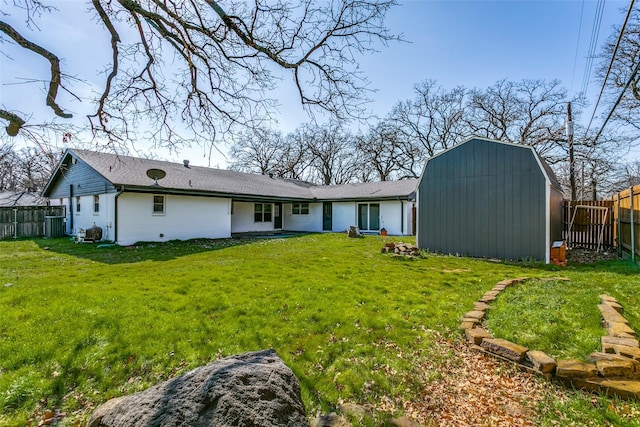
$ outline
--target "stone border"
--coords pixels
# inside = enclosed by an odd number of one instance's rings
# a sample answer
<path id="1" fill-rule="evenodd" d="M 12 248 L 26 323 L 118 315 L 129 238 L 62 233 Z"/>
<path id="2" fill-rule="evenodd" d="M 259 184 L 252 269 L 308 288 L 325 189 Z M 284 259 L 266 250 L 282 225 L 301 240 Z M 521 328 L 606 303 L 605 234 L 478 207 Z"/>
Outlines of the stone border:
<path id="1" fill-rule="evenodd" d="M 487 312 L 500 293 L 509 287 L 531 279 L 527 277 L 502 280 L 474 303 L 473 311 L 466 312 L 459 327 L 464 330 L 468 343 L 480 351 L 506 361 L 518 364 L 521 367 L 541 375 L 549 379 L 556 378 L 565 383 L 584 390 L 612 395 L 627 399 L 640 399 L 640 350 L 635 331 L 628 325 L 628 321 L 622 316 L 623 308 L 614 297 L 606 295 L 600 295 L 602 303 L 598 305 L 602 318 L 602 324 L 608 335 L 601 337 L 602 352 L 593 352 L 586 363 L 576 359 L 556 360 L 544 352 L 533 350 L 509 341 L 495 337 L 482 325 Z M 539 279 L 542 280 L 570 280 L 566 278 Z"/>

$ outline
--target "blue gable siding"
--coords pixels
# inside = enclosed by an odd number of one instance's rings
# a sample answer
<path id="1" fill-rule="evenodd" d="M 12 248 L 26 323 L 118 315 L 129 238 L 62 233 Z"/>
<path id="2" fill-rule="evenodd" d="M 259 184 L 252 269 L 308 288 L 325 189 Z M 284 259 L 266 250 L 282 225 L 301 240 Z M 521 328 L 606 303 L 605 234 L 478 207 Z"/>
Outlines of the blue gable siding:
<path id="1" fill-rule="evenodd" d="M 52 182 L 47 191 L 46 196 L 53 199 L 58 198 L 66 198 L 70 196 L 70 186 L 73 185 L 73 197 L 116 192 L 116 188 L 111 183 L 92 168 L 80 159 L 75 159 L 70 152 L 61 164 L 54 177 Z"/>

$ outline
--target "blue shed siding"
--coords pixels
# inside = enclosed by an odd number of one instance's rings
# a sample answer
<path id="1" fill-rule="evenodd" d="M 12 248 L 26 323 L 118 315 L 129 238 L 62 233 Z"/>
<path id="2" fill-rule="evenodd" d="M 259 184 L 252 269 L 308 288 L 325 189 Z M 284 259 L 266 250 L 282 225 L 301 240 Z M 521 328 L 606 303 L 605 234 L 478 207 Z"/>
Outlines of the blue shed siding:
<path id="1" fill-rule="evenodd" d="M 547 182 L 534 154 L 529 148 L 478 139 L 472 139 L 428 161 L 418 188 L 418 245 L 423 248 L 439 252 L 484 257 L 508 259 L 532 258 L 542 260 L 546 258 L 547 232 L 546 228 Z"/>
<path id="2" fill-rule="evenodd" d="M 74 163 L 72 155 L 68 156 L 54 180 L 50 189 L 46 196 L 53 199 L 58 198 L 66 198 L 70 196 L 70 185 L 73 185 L 73 197 L 116 192 L 116 188 L 111 183 L 83 161 L 79 159 Z"/>

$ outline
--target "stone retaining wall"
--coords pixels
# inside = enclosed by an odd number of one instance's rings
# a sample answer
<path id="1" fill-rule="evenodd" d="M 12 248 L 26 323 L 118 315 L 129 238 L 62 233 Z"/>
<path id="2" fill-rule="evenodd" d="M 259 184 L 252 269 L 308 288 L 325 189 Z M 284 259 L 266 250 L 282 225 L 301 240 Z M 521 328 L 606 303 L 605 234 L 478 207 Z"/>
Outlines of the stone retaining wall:
<path id="1" fill-rule="evenodd" d="M 607 295 L 600 295 L 602 303 L 598 305 L 602 318 L 602 324 L 608 334 L 600 339 L 602 350 L 592 353 L 586 362 L 574 359 L 564 360 L 556 360 L 544 352 L 530 349 L 503 339 L 493 337 L 483 324 L 488 309 L 501 292 L 509 287 L 530 279 L 525 277 L 500 281 L 475 303 L 473 309 L 464 315 L 460 327 L 464 330 L 468 343 L 479 350 L 503 360 L 519 364 L 523 368 L 540 374 L 548 378 L 555 378 L 581 389 L 613 395 L 623 398 L 640 400 L 640 350 L 635 331 L 631 328 L 623 315 L 623 306 L 614 298 Z M 552 280 L 570 280 L 563 278 L 556 278 Z"/>

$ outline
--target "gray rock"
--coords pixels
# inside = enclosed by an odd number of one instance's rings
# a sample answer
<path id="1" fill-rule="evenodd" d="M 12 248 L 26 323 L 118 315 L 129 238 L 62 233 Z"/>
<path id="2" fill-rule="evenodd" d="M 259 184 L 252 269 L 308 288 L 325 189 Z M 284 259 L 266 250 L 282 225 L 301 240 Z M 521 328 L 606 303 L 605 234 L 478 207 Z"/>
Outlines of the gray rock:
<path id="1" fill-rule="evenodd" d="M 357 416 L 372 416 L 374 411 L 374 407 L 370 404 L 359 405 L 354 403 L 348 403 L 341 404 L 338 409 L 341 413 Z"/>
<path id="2" fill-rule="evenodd" d="M 110 400 L 96 409 L 88 423 L 88 427 L 127 427 L 132 426 L 193 427 L 254 426 L 258 427 L 281 426 L 309 426 L 301 399 L 299 385 L 293 372 L 287 367 L 273 349 L 227 357 L 133 395 Z"/>
<path id="3" fill-rule="evenodd" d="M 351 427 L 351 423 L 350 423 L 343 417 L 333 412 L 327 415 L 322 415 L 316 418 L 312 419 L 311 423 L 311 427 Z"/>
<path id="4" fill-rule="evenodd" d="M 364 235 L 357 226 L 350 226 L 348 232 L 348 237 L 352 238 L 359 237 L 364 237 Z"/>

